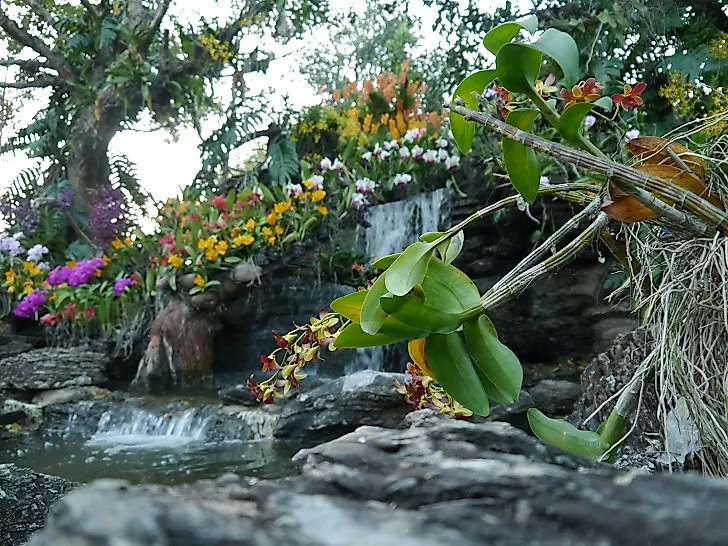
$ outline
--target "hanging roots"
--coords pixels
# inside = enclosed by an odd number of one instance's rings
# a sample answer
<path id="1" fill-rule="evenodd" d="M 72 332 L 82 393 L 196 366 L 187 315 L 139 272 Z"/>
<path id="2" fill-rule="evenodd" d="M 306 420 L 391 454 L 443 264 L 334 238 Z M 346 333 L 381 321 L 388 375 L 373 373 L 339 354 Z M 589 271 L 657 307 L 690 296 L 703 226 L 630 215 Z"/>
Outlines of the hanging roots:
<path id="1" fill-rule="evenodd" d="M 682 398 L 686 401 L 690 416 L 699 433 L 699 449 L 695 455 L 706 474 L 728 476 L 728 237 L 700 238 L 687 240 L 660 226 L 640 224 L 623 225 L 622 231 L 633 259 L 631 275 L 632 295 L 644 321 L 654 337 L 653 349 L 637 371 L 637 376 L 654 378 L 659 405 L 658 418 L 662 425 L 667 454 L 672 452 L 667 433 L 667 416 Z M 728 165 L 728 134 L 715 139 L 699 151 L 709 167 L 708 186 L 728 204 L 728 174 L 721 167 Z M 702 127 L 691 127 L 689 132 L 671 136 L 675 139 L 688 137 Z"/>

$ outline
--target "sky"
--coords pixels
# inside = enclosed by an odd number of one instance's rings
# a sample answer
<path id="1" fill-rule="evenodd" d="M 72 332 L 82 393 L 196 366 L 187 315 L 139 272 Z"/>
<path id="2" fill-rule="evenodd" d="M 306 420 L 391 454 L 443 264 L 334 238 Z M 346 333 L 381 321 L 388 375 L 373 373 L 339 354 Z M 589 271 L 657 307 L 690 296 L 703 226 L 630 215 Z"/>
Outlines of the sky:
<path id="1" fill-rule="evenodd" d="M 148 120 L 143 119 L 134 130 L 129 130 L 118 133 L 111 142 L 110 153 L 121 152 L 128 156 L 137 166 L 137 174 L 142 184 L 159 201 L 179 194 L 181 188 L 190 183 L 200 168 L 199 138 L 194 130 L 182 130 L 174 142 L 168 133 L 160 130 L 149 132 Z M 320 99 L 315 90 L 298 71 L 298 64 L 311 46 L 326 43 L 326 37 L 320 32 L 310 32 L 301 39 L 293 40 L 286 44 L 275 44 L 271 48 L 278 58 L 273 61 L 266 73 L 246 77 L 246 82 L 254 91 L 275 87 L 276 95 L 270 98 L 274 106 L 283 104 L 283 96 L 288 95 L 294 107 L 299 108 L 316 104 Z M 0 190 L 7 186 L 21 171 L 37 164 L 22 155 L 0 155 Z M 423 23 L 423 43 L 431 43 L 436 35 L 429 30 L 435 18 L 435 11 L 424 6 L 421 0 L 411 0 L 408 4 L 411 13 L 420 17 Z M 181 12 L 183 16 L 196 17 L 198 13 L 204 13 L 206 17 L 214 15 L 225 17 L 230 9 L 224 9 L 225 2 L 216 2 L 212 0 L 195 0 L 193 11 Z M 349 10 L 363 10 L 366 0 L 331 0 L 330 4 L 335 12 L 344 14 Z M 39 101 L 35 104 L 26 104 L 18 122 L 25 123 L 43 103 Z M 494 9 L 505 4 L 506 0 L 481 0 Z M 518 0 L 515 4 L 527 8 L 530 4 L 530 0 Z M 249 152 L 249 148 L 239 151 L 239 157 Z M 187 3 L 174 2 L 173 6 Z M 257 44 L 251 42 L 250 50 Z"/>

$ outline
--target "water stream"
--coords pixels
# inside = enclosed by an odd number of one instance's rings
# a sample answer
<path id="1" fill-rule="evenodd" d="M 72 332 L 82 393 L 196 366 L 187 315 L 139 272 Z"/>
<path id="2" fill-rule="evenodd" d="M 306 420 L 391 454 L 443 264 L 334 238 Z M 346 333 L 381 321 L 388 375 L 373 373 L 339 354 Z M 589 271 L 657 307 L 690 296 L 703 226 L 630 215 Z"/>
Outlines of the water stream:
<path id="1" fill-rule="evenodd" d="M 208 405 L 186 408 L 170 408 L 167 400 L 146 399 L 141 406 L 138 401 L 111 404 L 101 410 L 93 403 L 82 403 L 67 407 L 67 416 L 52 417 L 40 434 L 0 442 L 0 463 L 9 462 L 74 481 L 85 482 L 99 478 L 119 478 L 135 483 L 174 484 L 215 477 L 227 472 L 259 477 L 272 478 L 292 474 L 290 458 L 298 447 L 270 441 L 249 441 L 243 426 L 233 418 L 223 418 L 216 406 Z"/>

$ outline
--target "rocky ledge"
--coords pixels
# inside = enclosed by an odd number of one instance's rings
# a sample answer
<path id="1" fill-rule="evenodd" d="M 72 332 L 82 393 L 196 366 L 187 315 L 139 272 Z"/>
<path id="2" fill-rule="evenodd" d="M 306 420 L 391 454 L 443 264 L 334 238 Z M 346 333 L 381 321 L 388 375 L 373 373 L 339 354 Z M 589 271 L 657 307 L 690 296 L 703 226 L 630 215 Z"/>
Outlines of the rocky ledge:
<path id="1" fill-rule="evenodd" d="M 129 546 L 204 544 L 214 546 L 285 544 L 295 546 L 422 546 L 498 544 L 521 545 L 724 544 L 728 531 L 728 483 L 691 475 L 648 475 L 595 464 L 560 453 L 506 423 L 478 424 L 451 420 L 426 411 L 409 414 L 397 430 L 365 426 L 338 439 L 298 453 L 292 461 L 301 473 L 295 477 L 272 481 L 259 481 L 231 475 L 179 487 L 131 486 L 122 481 L 102 480 L 76 489 L 55 504 L 44 529 L 33 537 L 30 546 L 55 546 L 61 544 L 80 546 L 123 544 Z"/>

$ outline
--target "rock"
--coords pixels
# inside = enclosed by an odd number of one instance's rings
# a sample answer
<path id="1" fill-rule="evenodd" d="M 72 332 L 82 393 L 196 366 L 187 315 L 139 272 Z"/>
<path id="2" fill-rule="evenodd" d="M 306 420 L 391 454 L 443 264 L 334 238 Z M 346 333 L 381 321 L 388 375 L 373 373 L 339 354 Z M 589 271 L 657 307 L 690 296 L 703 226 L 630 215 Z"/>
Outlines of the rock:
<path id="1" fill-rule="evenodd" d="M 37 349 L 13 356 L 5 358 L 0 361 L 0 389 L 11 389 L 35 391 L 57 389 L 74 386 L 97 385 L 105 383 L 107 379 L 106 373 L 110 358 L 106 354 L 76 347 L 71 348 L 53 348 Z"/>
<path id="2" fill-rule="evenodd" d="M 111 391 L 93 386 L 79 386 L 77 387 L 69 387 L 61 389 L 46 391 L 36 394 L 31 401 L 42 408 L 52 405 L 82 401 L 91 400 L 108 395 Z"/>
<path id="3" fill-rule="evenodd" d="M 26 421 L 27 415 L 25 412 L 20 410 L 6 411 L 2 410 L 4 411 L 0 411 L 0 426 L 4 425 L 15 424 L 21 424 Z"/>
<path id="4" fill-rule="evenodd" d="M 23 469 L 11 464 L 0 464 L 0 543 L 4 546 L 12 546 L 24 544 L 30 535 L 41 528 L 51 505 L 62 495 L 71 490 L 76 485 L 59 478 L 37 473 L 31 470 Z"/>
<path id="5" fill-rule="evenodd" d="M 259 405 L 253 408 L 244 406 L 226 405 L 220 409 L 223 414 L 232 417 L 245 424 L 250 432 L 251 439 L 255 440 L 270 439 L 274 438 L 280 420 L 281 410 L 281 405 Z"/>
<path id="6" fill-rule="evenodd" d="M 364 370 L 323 384 L 319 387 L 300 394 L 285 403 L 275 434 L 278 439 L 287 440 L 310 445 L 335 438 L 353 430 L 362 425 L 375 425 L 389 427 L 397 427 L 403 416 L 412 409 L 396 391 L 394 384 L 395 379 L 404 382 L 404 375 Z"/>
<path id="7" fill-rule="evenodd" d="M 607 418 L 614 405 L 614 401 L 603 407 L 595 417 L 587 423 L 583 423 L 594 411 L 612 397 L 633 378 L 635 371 L 650 351 L 650 337 L 645 329 L 641 328 L 630 333 L 618 336 L 609 350 L 596 356 L 586 368 L 581 377 L 582 394 L 568 420 L 578 426 L 585 426 L 593 430 Z M 649 377 L 646 381 L 637 427 L 625 443 L 640 452 L 659 450 L 659 441 L 649 439 L 659 437 L 661 425 L 657 417 L 658 405 L 654 388 L 650 388 L 652 381 Z"/>
<path id="8" fill-rule="evenodd" d="M 27 341 L 24 336 L 6 335 L 0 335 L 0 360 L 27 352 L 33 349 L 33 345 Z"/>
<path id="9" fill-rule="evenodd" d="M 334 441 L 298 453 L 293 459 L 301 475 L 267 482 L 228 474 L 220 478 L 176 487 L 132 486 L 120 481 L 101 480 L 75 490 L 56 503 L 43 530 L 32 538 L 30 546 L 164 545 L 249 546 L 284 544 L 291 546 L 424 546 L 496 544 L 506 546 L 661 544 L 666 546 L 687 544 L 722 545 L 728 532 L 728 482 L 691 475 L 650 475 L 625 471 L 569 456 L 504 423 L 476 424 L 452 420 L 427 411 L 409 414 L 398 430 L 365 426 Z"/>
<path id="10" fill-rule="evenodd" d="M 258 406 L 259 404 L 255 396 L 246 385 L 236 385 L 236 386 L 224 388 L 218 391 L 218 395 L 224 403 L 247 406 Z"/>
<path id="11" fill-rule="evenodd" d="M 25 427 L 35 430 L 39 428 L 43 421 L 43 411 L 39 406 L 11 399 L 7 399 L 3 404 L 3 411 L 7 413 L 13 413 L 22 412 L 25 416 L 23 423 Z"/>

